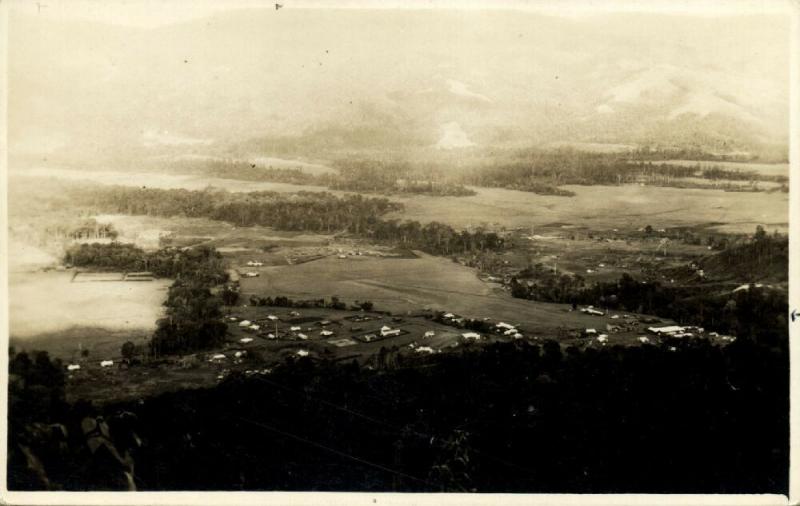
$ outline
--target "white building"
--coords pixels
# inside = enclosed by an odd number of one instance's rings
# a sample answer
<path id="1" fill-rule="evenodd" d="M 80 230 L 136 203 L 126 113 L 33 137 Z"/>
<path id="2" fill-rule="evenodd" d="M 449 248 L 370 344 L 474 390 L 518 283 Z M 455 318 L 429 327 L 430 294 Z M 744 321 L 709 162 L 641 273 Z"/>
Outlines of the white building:
<path id="1" fill-rule="evenodd" d="M 678 326 L 664 326 L 662 327 L 648 327 L 648 331 L 655 334 L 660 335 L 666 335 L 684 332 L 686 327 Z"/>

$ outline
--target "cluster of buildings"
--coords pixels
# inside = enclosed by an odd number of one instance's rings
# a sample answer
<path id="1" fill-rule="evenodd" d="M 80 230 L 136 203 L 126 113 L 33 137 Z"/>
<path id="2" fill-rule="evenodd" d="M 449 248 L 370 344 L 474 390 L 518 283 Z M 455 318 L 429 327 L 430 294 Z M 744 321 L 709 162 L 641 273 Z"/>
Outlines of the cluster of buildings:
<path id="1" fill-rule="evenodd" d="M 651 333 L 663 337 L 685 338 L 692 337 L 697 337 L 703 335 L 705 332 L 704 328 L 695 326 L 688 326 L 668 325 L 670 326 L 652 327 L 648 327 L 647 330 Z"/>

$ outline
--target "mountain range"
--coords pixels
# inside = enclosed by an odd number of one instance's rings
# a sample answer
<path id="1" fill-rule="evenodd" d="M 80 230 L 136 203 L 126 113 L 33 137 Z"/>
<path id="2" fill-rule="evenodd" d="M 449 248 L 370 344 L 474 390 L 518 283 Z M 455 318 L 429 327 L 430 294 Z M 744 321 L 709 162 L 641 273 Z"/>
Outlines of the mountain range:
<path id="1" fill-rule="evenodd" d="M 249 9 L 218 12 L 205 17 L 153 27 L 134 27 L 36 14 L 12 8 L 9 17 L 9 146 L 12 154 L 74 158 L 143 157 L 186 153 L 269 154 L 283 151 L 314 156 L 363 151 L 388 152 L 416 150 L 454 151 L 559 145 L 692 147 L 719 153 L 758 153 L 788 143 L 789 61 L 789 19 L 764 15 L 715 17 L 627 14 L 562 17 L 507 11 L 304 9 Z"/>

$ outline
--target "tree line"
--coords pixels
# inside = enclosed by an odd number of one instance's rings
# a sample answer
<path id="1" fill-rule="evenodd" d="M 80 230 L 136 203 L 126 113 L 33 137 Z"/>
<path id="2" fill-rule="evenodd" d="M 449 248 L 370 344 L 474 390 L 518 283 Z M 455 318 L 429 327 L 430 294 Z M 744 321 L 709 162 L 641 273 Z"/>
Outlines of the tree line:
<path id="1" fill-rule="evenodd" d="M 576 193 L 560 187 L 564 185 L 613 185 L 637 183 L 659 186 L 734 189 L 753 191 L 760 190 L 757 186 L 733 185 L 731 181 L 765 181 L 787 184 L 787 176 L 761 174 L 752 170 L 729 169 L 719 166 L 689 165 L 655 162 L 626 153 L 596 153 L 567 149 L 519 152 L 483 163 L 476 161 L 467 162 L 463 167 L 449 167 L 445 164 L 425 162 L 391 161 L 376 159 L 342 159 L 333 163 L 340 173 L 328 176 L 325 184 L 335 189 L 379 193 L 424 193 L 443 196 L 462 196 L 475 194 L 466 186 L 497 187 L 541 194 L 571 197 Z M 686 180 L 693 177 L 708 179 L 709 183 Z"/>
<path id="2" fill-rule="evenodd" d="M 401 193 L 418 194 L 423 194 L 435 196 L 466 196 L 475 195 L 475 191 L 469 189 L 449 175 L 441 167 L 431 164 L 412 164 L 406 161 L 389 161 L 377 159 L 341 159 L 334 162 L 333 166 L 339 173 L 329 181 L 329 186 L 333 189 L 372 193 L 395 194 Z"/>
<path id="3" fill-rule="evenodd" d="M 397 194 L 423 194 L 441 196 L 461 196 L 474 195 L 475 192 L 454 181 L 448 181 L 443 178 L 441 172 L 414 169 L 410 164 L 400 161 L 365 160 L 337 160 L 332 164 L 335 171 L 316 174 L 309 173 L 297 168 L 263 167 L 247 161 L 206 159 L 204 160 L 185 160 L 169 162 L 167 169 L 182 173 L 196 173 L 206 176 L 250 181 L 286 183 L 291 184 L 324 186 L 330 189 L 390 195 Z"/>
<path id="4" fill-rule="evenodd" d="M 353 195 L 338 196 L 325 192 L 277 193 L 273 192 L 232 193 L 215 190 L 192 191 L 179 189 L 160 189 L 118 187 L 95 187 L 90 190 L 75 189 L 76 199 L 98 212 L 172 217 L 176 216 L 199 217 L 228 222 L 240 226 L 267 226 L 279 230 L 327 233 L 350 233 L 358 237 L 389 243 L 434 254 L 450 255 L 502 248 L 505 242 L 498 234 L 480 229 L 471 232 L 466 230 L 458 231 L 447 225 L 435 222 L 422 225 L 416 221 L 385 220 L 381 216 L 402 209 L 402 205 L 384 198 L 376 198 Z"/>
<path id="5" fill-rule="evenodd" d="M 329 301 L 324 298 L 316 299 L 304 299 L 298 300 L 288 297 L 280 295 L 263 297 L 252 295 L 249 300 L 251 306 L 285 307 L 288 308 L 326 308 L 338 310 L 367 311 L 372 311 L 374 307 L 373 301 L 356 301 L 348 307 L 347 304 L 336 296 L 332 296 Z"/>
<path id="6" fill-rule="evenodd" d="M 703 166 L 699 163 L 692 166 L 660 162 L 661 158 L 635 153 L 594 153 L 565 148 L 551 150 L 524 150 L 488 163 L 468 162 L 464 168 L 453 168 L 441 163 L 373 158 L 344 158 L 333 161 L 334 172 L 314 174 L 295 168 L 262 167 L 242 160 L 182 160 L 170 162 L 166 167 L 181 173 L 198 173 L 206 176 L 254 181 L 324 186 L 336 190 L 383 194 L 424 194 L 436 196 L 468 196 L 476 193 L 465 185 L 512 189 L 546 195 L 575 196 L 574 192 L 559 187 L 566 184 L 581 185 L 603 185 L 641 183 L 664 186 L 758 190 L 755 186 L 747 187 L 732 185 L 730 181 L 768 181 L 786 184 L 789 178 L 779 175 L 766 175 L 750 170 L 729 169 L 719 165 Z M 710 180 L 707 184 L 685 180 L 690 176 Z"/>

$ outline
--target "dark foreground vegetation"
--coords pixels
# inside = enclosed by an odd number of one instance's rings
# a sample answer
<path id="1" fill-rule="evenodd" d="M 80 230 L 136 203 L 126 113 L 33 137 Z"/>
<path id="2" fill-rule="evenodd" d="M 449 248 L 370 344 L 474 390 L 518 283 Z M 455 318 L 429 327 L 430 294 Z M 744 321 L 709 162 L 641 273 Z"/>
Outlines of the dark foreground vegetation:
<path id="1" fill-rule="evenodd" d="M 357 366 L 289 359 L 267 376 L 231 376 L 214 389 L 181 391 L 138 402 L 100 407 L 63 403 L 64 369 L 44 356 L 11 355 L 9 482 L 10 489 L 129 489 L 132 485 L 147 490 L 318 490 L 376 491 L 785 493 L 788 485 L 788 358 L 786 341 L 770 345 L 744 337 L 723 348 L 704 341 L 685 341 L 662 346 L 563 349 L 553 341 L 540 346 L 524 342 L 466 347 L 457 353 L 408 358 L 389 368 L 366 370 Z M 100 439 L 85 430 L 104 425 Z"/>

